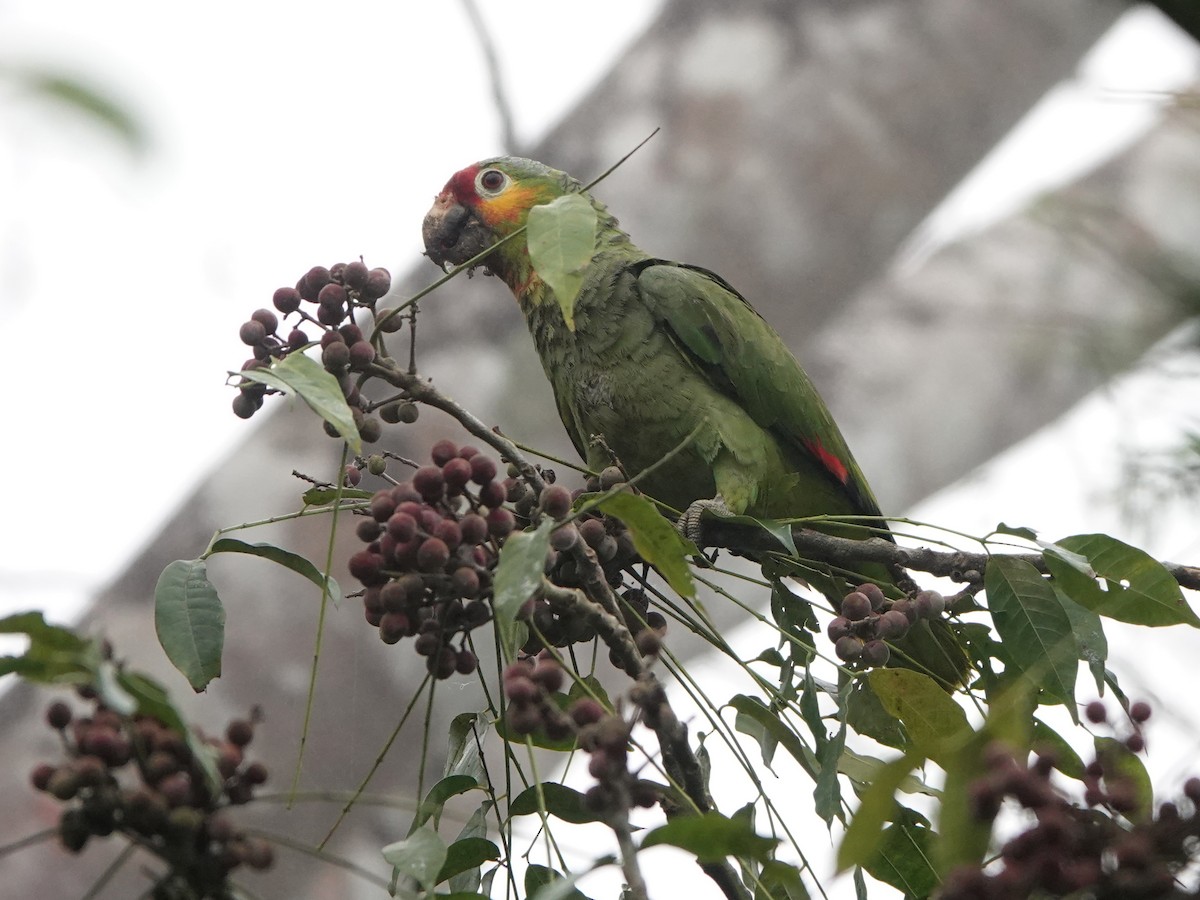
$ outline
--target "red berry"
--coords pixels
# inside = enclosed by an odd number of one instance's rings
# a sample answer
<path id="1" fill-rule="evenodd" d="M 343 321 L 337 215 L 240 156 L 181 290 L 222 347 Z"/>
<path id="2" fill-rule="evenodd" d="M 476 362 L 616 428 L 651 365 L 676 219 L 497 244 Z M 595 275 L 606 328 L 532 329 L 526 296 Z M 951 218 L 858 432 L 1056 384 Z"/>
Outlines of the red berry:
<path id="1" fill-rule="evenodd" d="M 337 372 L 346 367 L 350 361 L 350 348 L 343 342 L 331 342 L 322 352 L 321 358 L 322 364 L 327 370 Z"/>
<path id="2" fill-rule="evenodd" d="M 301 295 L 295 288 L 289 287 L 281 287 L 274 292 L 273 299 L 273 304 L 281 313 L 288 314 L 294 312 L 298 309 L 301 301 Z"/>
<path id="3" fill-rule="evenodd" d="M 246 720 L 234 720 L 228 726 L 226 732 L 226 737 L 229 742 L 239 747 L 243 747 L 249 744 L 253 738 L 253 727 L 252 723 Z"/>
<path id="4" fill-rule="evenodd" d="M 871 601 L 865 594 L 855 591 L 846 595 L 841 604 L 841 614 L 851 621 L 859 621 L 865 619 L 872 611 Z"/>
<path id="5" fill-rule="evenodd" d="M 447 439 L 443 439 L 436 442 L 431 448 L 430 453 L 433 463 L 437 466 L 443 466 L 450 460 L 454 458 L 458 455 L 458 447 L 451 441 Z"/>
<path id="6" fill-rule="evenodd" d="M 441 467 L 435 466 L 423 466 L 415 472 L 412 480 L 414 488 L 420 493 L 425 500 L 432 502 L 441 498 L 444 492 L 445 483 Z"/>
<path id="7" fill-rule="evenodd" d="M 571 510 L 571 492 L 561 485 L 549 485 L 542 490 L 540 497 L 540 503 L 546 514 L 555 519 L 565 518 Z"/>
<path id="8" fill-rule="evenodd" d="M 53 728 L 57 730 L 65 729 L 70 724 L 72 717 L 72 712 L 70 707 L 65 703 L 61 701 L 55 701 L 47 708 L 46 715 L 46 721 Z"/>
<path id="9" fill-rule="evenodd" d="M 835 645 L 835 652 L 838 657 L 845 661 L 852 661 L 859 658 L 862 654 L 864 644 L 862 640 L 853 636 L 846 636 L 839 639 Z"/>
<path id="10" fill-rule="evenodd" d="M 342 307 L 346 303 L 348 296 L 345 288 L 338 284 L 334 283 L 330 283 L 321 288 L 317 296 L 318 302 L 322 305 Z"/>
<path id="11" fill-rule="evenodd" d="M 444 541 L 438 538 L 427 538 L 417 551 L 417 566 L 424 572 L 434 572 L 444 568 L 449 559 L 449 549 Z"/>
<path id="12" fill-rule="evenodd" d="M 395 644 L 402 638 L 412 634 L 412 626 L 408 615 L 402 612 L 390 612 L 383 615 L 379 623 L 379 631 L 380 637 L 386 644 Z"/>
<path id="13" fill-rule="evenodd" d="M 843 616 L 838 616 L 831 620 L 826 630 L 827 635 L 830 640 L 835 642 L 844 637 L 850 634 L 850 621 Z"/>
<path id="14" fill-rule="evenodd" d="M 442 471 L 445 482 L 452 493 L 459 493 L 471 479 L 472 471 L 471 462 L 460 457 L 456 457 L 447 461 L 442 467 Z"/>
<path id="15" fill-rule="evenodd" d="M 324 286 L 330 283 L 331 279 L 330 271 L 322 266 L 315 266 L 309 270 L 296 286 L 298 291 L 305 300 L 316 301 L 319 293 Z"/>
<path id="16" fill-rule="evenodd" d="M 267 334 L 274 334 L 278 328 L 279 320 L 275 313 L 267 309 L 258 309 L 252 315 L 250 320 L 258 322 L 263 326 Z"/>
<path id="17" fill-rule="evenodd" d="M 57 770 L 54 766 L 46 763 L 41 763 L 35 767 L 31 773 L 30 778 L 31 782 L 35 789 L 42 791 L 47 791 L 50 780 Z"/>
<path id="18" fill-rule="evenodd" d="M 555 661 L 551 659 L 539 661 L 530 677 L 547 692 L 556 692 L 562 688 L 565 676 L 562 667 Z"/>
<path id="19" fill-rule="evenodd" d="M 387 269 L 380 267 L 369 270 L 366 282 L 361 289 L 362 297 L 368 301 L 376 300 L 387 294 L 391 287 L 390 274 Z"/>
<path id="20" fill-rule="evenodd" d="M 251 320 L 242 324 L 239 331 L 239 337 L 242 342 L 247 345 L 252 346 L 258 345 L 265 339 L 267 332 L 263 325 L 259 322 Z"/>
<path id="21" fill-rule="evenodd" d="M 365 264 L 361 261 L 352 261 L 346 265 L 342 273 L 342 280 L 346 287 L 355 290 L 361 290 L 367 282 L 369 271 Z"/>
<path id="22" fill-rule="evenodd" d="M 487 536 L 488 526 L 486 520 L 481 516 L 475 513 L 467 513 L 459 522 L 460 533 L 463 542 L 470 545 L 476 545 L 484 541 Z"/>
<path id="23" fill-rule="evenodd" d="M 472 598 L 478 595 L 480 588 L 480 580 L 478 574 L 470 567 L 464 566 L 458 568 L 452 573 L 451 580 L 457 594 L 465 598 Z"/>
<path id="24" fill-rule="evenodd" d="M 462 538 L 460 526 L 452 519 L 446 519 L 444 518 L 435 525 L 431 532 L 432 535 L 444 541 L 447 546 L 450 550 L 456 549 L 462 542 Z"/>
<path id="25" fill-rule="evenodd" d="M 480 455 L 472 455 L 469 460 L 471 467 L 471 480 L 478 485 L 483 485 L 495 479 L 497 472 L 496 463 L 488 457 Z M 463 448 L 460 452 L 460 457 L 465 450 L 475 448 Z"/>
<path id="26" fill-rule="evenodd" d="M 489 532 L 492 536 L 500 538 L 506 537 L 515 527 L 515 520 L 511 512 L 503 508 L 497 508 L 489 511 L 486 518 Z"/>
<path id="27" fill-rule="evenodd" d="M 349 345 L 349 363 L 352 369 L 357 371 L 364 369 L 374 361 L 376 355 L 374 347 L 367 340 L 359 340 Z"/>
<path id="28" fill-rule="evenodd" d="M 365 585 L 380 585 L 388 579 L 382 572 L 383 566 L 383 557 L 379 554 L 365 550 L 358 552 L 351 556 L 348 562 L 348 566 L 350 573 Z"/>
<path id="29" fill-rule="evenodd" d="M 506 496 L 506 491 L 502 482 L 492 480 L 480 487 L 479 496 L 480 503 L 490 508 L 498 508 L 505 502 Z"/>
<path id="30" fill-rule="evenodd" d="M 397 511 L 387 521 L 387 531 L 397 542 L 407 542 L 415 536 L 417 531 L 417 522 L 411 515 Z"/>

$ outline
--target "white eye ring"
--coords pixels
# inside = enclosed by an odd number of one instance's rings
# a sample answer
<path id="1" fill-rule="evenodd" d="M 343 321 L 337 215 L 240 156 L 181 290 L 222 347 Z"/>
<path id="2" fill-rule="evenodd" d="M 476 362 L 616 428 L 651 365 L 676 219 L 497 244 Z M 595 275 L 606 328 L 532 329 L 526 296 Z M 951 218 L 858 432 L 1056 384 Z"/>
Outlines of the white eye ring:
<path id="1" fill-rule="evenodd" d="M 509 185 L 509 177 L 498 169 L 489 168 L 481 171 L 475 179 L 476 188 L 478 192 L 490 195 L 495 195 L 503 191 Z"/>

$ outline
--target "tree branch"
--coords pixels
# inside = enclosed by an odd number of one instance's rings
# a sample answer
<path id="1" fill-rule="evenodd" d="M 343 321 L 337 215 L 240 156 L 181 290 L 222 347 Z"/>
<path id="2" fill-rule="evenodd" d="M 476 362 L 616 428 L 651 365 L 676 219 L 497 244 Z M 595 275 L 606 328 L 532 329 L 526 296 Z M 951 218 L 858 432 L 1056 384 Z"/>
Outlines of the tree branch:
<path id="1" fill-rule="evenodd" d="M 537 469 L 514 443 L 503 435 L 492 429 L 447 395 L 443 394 L 429 381 L 417 374 L 404 371 L 398 368 L 393 360 L 378 360 L 366 369 L 370 375 L 381 378 L 406 393 L 410 399 L 441 410 L 456 419 L 467 431 L 498 451 L 506 460 L 517 466 L 527 483 L 536 491 L 540 492 L 546 484 Z"/>
<path id="2" fill-rule="evenodd" d="M 833 536 L 797 525 L 792 527 L 792 535 L 797 551 L 802 555 L 849 568 L 864 563 L 878 563 L 898 566 L 965 583 L 981 583 L 989 561 L 995 554 L 960 551 L 938 551 L 925 547 L 905 547 L 881 538 L 862 540 Z M 782 551 L 782 547 L 774 537 L 762 529 L 707 518 L 704 522 L 704 542 L 706 546 L 726 548 L 750 555 Z M 1200 567 L 1163 562 L 1164 566 L 1181 587 L 1200 591 Z M 1026 561 L 1044 574 L 1049 573 L 1041 553 L 1020 553 L 1005 555 Z"/>

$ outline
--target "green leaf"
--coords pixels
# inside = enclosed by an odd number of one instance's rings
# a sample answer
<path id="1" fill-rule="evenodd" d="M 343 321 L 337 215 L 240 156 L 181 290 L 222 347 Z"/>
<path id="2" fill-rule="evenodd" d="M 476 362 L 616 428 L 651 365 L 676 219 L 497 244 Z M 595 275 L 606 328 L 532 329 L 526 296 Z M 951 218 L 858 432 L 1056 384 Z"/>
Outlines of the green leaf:
<path id="1" fill-rule="evenodd" d="M 439 822 L 442 811 L 446 802 L 453 797 L 481 787 L 473 776 L 464 775 L 451 775 L 442 779 L 431 788 L 416 812 L 410 831 L 410 835 L 423 825 L 432 817 L 436 826 Z"/>
<path id="2" fill-rule="evenodd" d="M 1031 738 L 1031 746 L 1035 751 L 1048 749 L 1054 753 L 1059 771 L 1071 778 L 1082 780 L 1085 773 L 1084 763 L 1072 746 L 1060 735 L 1039 719 L 1034 717 Z"/>
<path id="3" fill-rule="evenodd" d="M 915 749 L 944 767 L 949 754 L 973 733 L 962 709 L 933 679 L 921 673 L 905 669 L 874 669 L 866 676 L 885 711 L 902 721 Z"/>
<path id="4" fill-rule="evenodd" d="M 447 757 L 444 765 L 443 776 L 458 775 L 468 775 L 481 784 L 485 783 L 486 775 L 480 756 L 479 748 L 484 735 L 489 727 L 487 719 L 479 712 L 467 712 L 456 715 L 449 726 Z"/>
<path id="5" fill-rule="evenodd" d="M 598 216 L 592 204 L 583 194 L 571 193 L 559 197 L 550 203 L 538 205 L 530 209 L 527 219 L 527 243 L 530 260 L 536 273 L 554 292 L 568 328 L 574 330 L 574 305 L 595 251 Z"/>
<path id="6" fill-rule="evenodd" d="M 776 744 L 781 744 L 815 781 L 817 777 L 815 757 L 810 749 L 805 746 L 798 735 L 777 713 L 769 708 L 759 699 L 744 695 L 736 695 L 726 704 L 736 711 L 734 730 L 755 738 L 759 743 L 764 763 L 769 766 L 774 754 Z"/>
<path id="7" fill-rule="evenodd" d="M 96 669 L 94 683 L 100 699 L 103 703 L 119 715 L 124 716 L 132 716 L 137 709 L 137 701 L 124 687 L 120 682 L 118 669 L 111 660 L 101 660 Z"/>
<path id="8" fill-rule="evenodd" d="M 208 580 L 204 559 L 175 561 L 167 566 L 159 577 L 155 590 L 155 626 L 159 642 L 170 661 L 186 677 L 195 692 L 202 692 L 213 678 L 220 676 L 225 614 L 216 590 Z"/>
<path id="9" fill-rule="evenodd" d="M 491 800 L 485 799 L 471 816 L 457 836 L 455 843 L 470 839 L 486 839 L 488 833 L 487 816 L 493 805 Z M 448 888 L 453 893 L 467 893 L 476 891 L 480 888 L 482 881 L 481 863 L 478 867 L 465 869 L 449 877 Z M 453 854 L 453 843 L 449 853 Z"/>
<path id="10" fill-rule="evenodd" d="M 837 762 L 837 770 L 848 777 L 860 787 L 867 788 L 876 781 L 887 763 L 877 758 L 855 752 L 849 748 L 844 748 Z M 911 775 L 899 783 L 898 790 L 905 793 L 919 793 L 936 798 L 941 796 L 941 791 L 928 785 L 915 776 Z"/>
<path id="11" fill-rule="evenodd" d="M 1000 555 L 989 559 L 985 580 L 989 608 L 1002 644 L 1002 652 L 1015 671 L 1024 674 L 1045 693 L 1047 700 L 1064 704 L 1073 711 L 1078 652 L 1068 616 L 1050 584 L 1031 563 L 1013 557 Z"/>
<path id="12" fill-rule="evenodd" d="M 1096 613 L 1080 605 L 1065 595 L 1057 583 L 1053 583 L 1056 595 L 1068 616 L 1080 659 L 1086 663 L 1096 682 L 1098 691 L 1102 693 L 1104 689 L 1105 665 L 1108 655 L 1108 647 L 1101 617 Z"/>
<path id="13" fill-rule="evenodd" d="M 864 866 L 874 858 L 881 843 L 884 824 L 891 820 L 897 804 L 895 795 L 900 785 L 921 761 L 921 757 L 913 751 L 885 764 L 879 772 L 874 782 L 863 792 L 859 806 L 853 814 L 837 853 L 837 865 L 839 873 L 853 866 Z M 945 695 L 938 689 L 939 694 Z"/>
<path id="14" fill-rule="evenodd" d="M 436 883 L 440 884 L 460 874 L 480 867 L 485 862 L 499 859 L 500 855 L 498 847 L 491 841 L 478 837 L 468 837 L 454 842 L 447 848 L 446 859 L 436 877 Z"/>
<path id="15" fill-rule="evenodd" d="M 0 620 L 0 634 L 25 634 L 30 640 L 29 648 L 21 656 L 0 656 L 0 675 L 15 673 L 30 681 L 44 683 L 77 683 L 90 680 L 100 655 L 93 642 L 81 638 L 68 629 L 46 623 L 40 611 L 13 614 Z"/>
<path id="16" fill-rule="evenodd" d="M 1010 535 L 1020 537 L 1031 542 L 1037 542 L 1037 532 L 1032 528 L 1024 526 L 1010 526 L 1001 521 L 993 530 L 992 534 L 999 534 Z"/>
<path id="17" fill-rule="evenodd" d="M 746 515 L 724 515 L 711 508 L 703 510 L 701 519 L 710 517 L 718 519 L 723 523 L 745 526 L 752 529 L 765 531 L 777 540 L 786 551 L 793 557 L 798 557 L 798 551 L 795 545 L 791 522 L 771 519 L 761 519 Z"/>
<path id="18" fill-rule="evenodd" d="M 874 878 L 900 889 L 907 897 L 928 897 L 941 880 L 932 862 L 933 833 L 924 817 L 910 809 L 902 807 L 892 824 L 884 829 L 874 855 L 863 865 Z"/>
<path id="19" fill-rule="evenodd" d="M 244 378 L 287 392 L 295 393 L 316 413 L 337 430 L 355 454 L 362 454 L 362 443 L 350 409 L 336 377 L 330 373 L 316 360 L 300 352 L 294 352 L 281 359 L 273 360 L 269 368 L 248 370 L 237 373 Z"/>
<path id="20" fill-rule="evenodd" d="M 838 764 L 845 744 L 846 728 L 844 720 L 836 735 L 818 747 L 817 755 L 819 768 L 813 795 L 817 814 L 831 827 L 834 816 L 844 820 L 841 802 L 841 787 L 838 775 Z"/>
<path id="21" fill-rule="evenodd" d="M 793 865 L 777 860 L 768 860 L 760 870 L 755 888 L 754 900 L 809 900 L 810 896 L 802 881 L 799 870 Z"/>
<path id="22" fill-rule="evenodd" d="M 567 877 L 552 869 L 541 865 L 530 865 L 525 871 L 524 886 L 527 900 L 589 900 L 586 896 L 574 887 L 576 882 L 585 872 L 579 872 Z"/>
<path id="23" fill-rule="evenodd" d="M 412 833 L 407 839 L 390 844 L 382 848 L 381 852 L 385 860 L 401 874 L 412 878 L 418 882 L 424 890 L 431 892 L 437 881 L 437 877 L 446 861 L 448 854 L 447 846 L 437 833 L 427 827 L 422 826 Z"/>
<path id="24" fill-rule="evenodd" d="M 1049 549 L 1044 554 L 1046 565 L 1067 595 L 1077 603 L 1103 616 L 1128 623 L 1156 627 L 1185 623 L 1200 628 L 1200 619 L 1187 603 L 1178 584 L 1167 569 L 1143 551 L 1103 534 L 1084 534 L 1064 538 L 1057 543 L 1068 550 L 1085 556 L 1103 585 L 1079 572 L 1075 567 Z"/>
<path id="25" fill-rule="evenodd" d="M 536 814 L 540 812 L 540 804 L 544 798 L 546 812 L 564 821 L 574 824 L 600 821 L 602 819 L 586 808 L 582 793 L 558 783 L 548 782 L 539 785 L 543 796 L 539 797 L 539 786 L 535 785 L 526 789 L 511 802 L 509 809 L 510 815 L 517 816 Z"/>
<path id="26" fill-rule="evenodd" d="M 501 551 L 494 578 L 493 609 L 505 657 L 512 658 L 518 649 L 514 639 L 514 626 L 521 607 L 540 590 L 549 543 L 549 536 L 555 522 L 546 517 L 535 530 L 510 533 Z"/>
<path id="27" fill-rule="evenodd" d="M 755 833 L 750 823 L 743 819 L 730 819 L 715 811 L 696 816 L 680 816 L 650 831 L 642 841 L 641 849 L 663 844 L 678 847 L 694 855 L 701 862 L 715 862 L 731 856 L 753 859 L 760 862 L 767 860 L 778 841 Z"/>
<path id="28" fill-rule="evenodd" d="M 861 735 L 871 738 L 881 744 L 904 751 L 908 750 L 911 743 L 900 720 L 884 709 L 867 678 L 857 678 L 847 699 L 846 708 L 846 719 L 847 725 Z"/>
<path id="29" fill-rule="evenodd" d="M 628 527 L 638 554 L 656 568 L 680 596 L 690 598 L 695 596 L 695 589 L 687 559 L 698 551 L 692 543 L 681 536 L 675 527 L 660 513 L 655 505 L 644 497 L 623 491 L 605 497 L 596 505 L 605 513 L 616 517 Z"/>
<path id="30" fill-rule="evenodd" d="M 139 156 L 148 149 L 149 139 L 144 123 L 116 99 L 92 84 L 64 72 L 33 66 L 7 66 L 0 70 L 0 74 L 15 82 L 34 95 L 64 105 L 104 126 L 124 142 L 127 149 Z"/>
<path id="31" fill-rule="evenodd" d="M 221 538 L 212 544 L 208 552 L 209 556 L 218 553 L 240 553 L 267 559 L 285 567 L 307 579 L 320 589 L 327 588 L 329 596 L 335 604 L 340 604 L 343 598 L 342 592 L 336 580 L 331 577 L 327 579 L 317 566 L 307 559 L 297 554 L 267 543 L 250 543 L 230 538 Z"/>
<path id="32" fill-rule="evenodd" d="M 1153 786 L 1149 775 L 1142 760 L 1125 746 L 1123 742 L 1111 737 L 1095 737 L 1094 742 L 1097 759 L 1104 765 L 1106 782 L 1110 783 L 1114 777 L 1122 777 L 1128 779 L 1134 787 L 1136 806 L 1134 810 L 1124 815 L 1132 821 L 1141 822 L 1149 818 L 1153 809 Z"/>

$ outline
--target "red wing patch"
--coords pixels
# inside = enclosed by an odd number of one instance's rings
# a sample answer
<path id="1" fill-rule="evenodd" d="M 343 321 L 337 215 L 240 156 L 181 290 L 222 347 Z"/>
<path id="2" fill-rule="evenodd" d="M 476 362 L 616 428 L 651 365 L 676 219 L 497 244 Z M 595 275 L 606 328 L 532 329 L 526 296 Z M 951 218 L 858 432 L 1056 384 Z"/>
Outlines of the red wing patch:
<path id="1" fill-rule="evenodd" d="M 827 449 L 815 437 L 803 440 L 804 445 L 839 482 L 845 485 L 848 480 L 848 471 L 846 467 L 838 457 Z"/>

